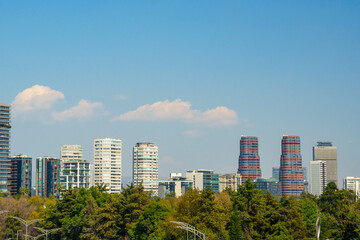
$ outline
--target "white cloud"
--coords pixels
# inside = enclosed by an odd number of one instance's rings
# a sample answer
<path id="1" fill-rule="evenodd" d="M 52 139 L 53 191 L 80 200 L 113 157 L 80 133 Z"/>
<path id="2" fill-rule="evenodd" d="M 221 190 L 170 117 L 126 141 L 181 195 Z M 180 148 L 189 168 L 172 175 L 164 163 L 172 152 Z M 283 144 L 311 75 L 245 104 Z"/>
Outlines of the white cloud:
<path id="1" fill-rule="evenodd" d="M 58 91 L 52 89 L 46 86 L 39 85 L 35 85 L 30 88 L 28 88 L 18 94 L 12 104 L 14 111 L 24 111 L 44 109 L 48 109 L 58 100 L 64 98 L 64 94 Z"/>
<path id="2" fill-rule="evenodd" d="M 80 120 L 94 116 L 96 114 L 103 114 L 103 104 L 99 102 L 90 103 L 92 102 L 85 100 L 80 100 L 80 102 L 75 106 L 61 112 L 57 112 L 52 115 L 55 120 L 60 121 L 65 121 L 71 119 L 75 119 Z"/>
<path id="3" fill-rule="evenodd" d="M 217 107 L 203 112 L 199 110 L 195 110 L 191 109 L 191 103 L 182 101 L 178 99 L 171 102 L 169 100 L 161 101 L 157 102 L 150 105 L 149 104 L 138 107 L 136 110 L 125 113 L 112 119 L 112 121 L 116 121 L 143 120 L 180 120 L 186 122 L 203 123 L 207 125 L 215 125 L 219 126 L 230 125 L 234 125 L 238 123 L 237 115 L 235 111 L 222 106 Z"/>

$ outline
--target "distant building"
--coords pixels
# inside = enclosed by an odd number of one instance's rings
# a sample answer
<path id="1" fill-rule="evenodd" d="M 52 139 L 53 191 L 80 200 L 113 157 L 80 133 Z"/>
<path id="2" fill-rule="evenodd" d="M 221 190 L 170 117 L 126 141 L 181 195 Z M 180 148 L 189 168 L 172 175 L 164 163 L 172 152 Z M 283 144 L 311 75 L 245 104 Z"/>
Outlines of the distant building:
<path id="1" fill-rule="evenodd" d="M 321 195 L 324 191 L 326 187 L 327 183 L 326 174 L 327 169 L 326 165 L 326 161 L 310 161 L 310 193 L 317 196 Z"/>
<path id="2" fill-rule="evenodd" d="M 170 178 L 166 181 L 159 181 L 159 189 L 158 193 L 160 198 L 165 198 L 167 194 L 171 194 L 175 197 L 179 197 L 183 195 L 185 192 L 189 190 L 189 187 L 193 187 L 193 183 L 192 181 L 187 179 L 180 174 L 176 173 L 178 174 L 170 173 Z"/>
<path id="3" fill-rule="evenodd" d="M 332 142 L 318 142 L 316 146 L 313 147 L 313 161 L 325 161 L 326 163 L 326 174 L 327 183 L 332 182 L 338 183 L 337 164 L 337 147 L 333 146 Z"/>
<path id="4" fill-rule="evenodd" d="M 353 190 L 358 198 L 360 198 L 360 177 L 347 177 L 343 179 L 343 188 L 346 190 Z"/>
<path id="5" fill-rule="evenodd" d="M 83 151 L 82 147 L 79 145 L 64 145 L 61 149 L 61 170 L 60 181 L 65 189 L 76 188 L 81 188 L 83 187 L 87 189 L 90 187 L 90 165 L 87 161 L 82 159 L 82 155 Z"/>
<path id="6" fill-rule="evenodd" d="M 9 191 L 11 195 L 15 195 L 20 192 L 19 191 L 21 187 L 27 189 L 31 191 L 32 173 L 32 158 L 19 154 L 21 155 L 14 156 L 10 158 L 10 168 L 9 187 Z M 30 192 L 29 193 L 30 196 Z"/>
<path id="7" fill-rule="evenodd" d="M 242 181 L 242 177 L 240 174 L 236 173 L 231 173 L 233 174 L 228 174 L 220 175 L 219 180 L 219 191 L 221 192 L 228 188 L 232 189 L 233 191 L 237 191 L 238 187 L 240 186 Z"/>
<path id="8" fill-rule="evenodd" d="M 122 154 L 122 143 L 120 139 L 103 138 L 105 139 L 94 139 L 94 181 L 95 185 L 99 185 L 104 184 L 106 185 L 109 193 L 121 193 L 122 161 L 121 152 Z"/>
<path id="9" fill-rule="evenodd" d="M 10 151 L 10 134 L 11 124 L 10 126 L 11 118 L 11 106 L 7 104 L 0 104 L 0 153 L 1 151 L 0 158 L 0 193 L 3 192 L 8 192 L 9 179 L 10 175 L 10 161 L 9 157 Z"/>
<path id="10" fill-rule="evenodd" d="M 158 146 L 152 143 L 137 143 L 133 149 L 133 181 L 136 186 L 142 184 L 144 191 L 148 191 L 155 195 L 158 195 Z"/>
<path id="11" fill-rule="evenodd" d="M 90 164 L 89 166 L 90 170 L 90 187 L 93 186 L 95 186 L 94 180 L 95 170 L 94 164 Z"/>
<path id="12" fill-rule="evenodd" d="M 300 136 L 290 136 L 284 135 L 282 139 L 282 153 L 280 163 L 280 170 L 279 175 L 281 187 L 281 195 L 292 195 L 299 196 L 304 190 L 304 174 L 302 164 L 302 160 L 300 144 Z"/>
<path id="13" fill-rule="evenodd" d="M 56 197 L 60 197 L 59 196 L 58 184 L 60 183 L 60 173 L 61 163 L 60 159 L 56 159 L 49 157 L 40 157 L 36 159 L 36 195 L 38 195 L 44 197 L 48 197 L 52 195 Z"/>
<path id="14" fill-rule="evenodd" d="M 273 167 L 272 170 L 272 178 L 274 178 L 279 181 L 279 174 L 280 168 L 278 167 Z"/>
<path id="15" fill-rule="evenodd" d="M 243 185 L 248 178 L 249 178 L 253 181 L 257 180 L 256 179 L 261 177 L 260 160 L 259 154 L 258 151 L 258 139 L 257 137 L 249 136 L 242 136 L 240 142 L 240 151 L 239 162 L 238 173 L 241 174 L 242 178 L 242 183 Z"/>
<path id="16" fill-rule="evenodd" d="M 261 190 L 265 193 L 268 192 L 275 196 L 280 196 L 281 194 L 281 189 L 280 184 L 278 180 L 274 178 L 267 178 L 269 179 L 264 178 L 260 178 L 256 180 L 257 185 L 257 189 Z"/>
<path id="17" fill-rule="evenodd" d="M 193 183 L 193 187 L 198 189 L 201 190 L 208 188 L 212 189 L 215 192 L 219 192 L 220 186 L 219 178 L 219 174 L 215 174 L 213 170 L 209 170 L 199 169 L 200 170 L 187 171 L 186 174 L 186 179 L 191 180 Z"/>

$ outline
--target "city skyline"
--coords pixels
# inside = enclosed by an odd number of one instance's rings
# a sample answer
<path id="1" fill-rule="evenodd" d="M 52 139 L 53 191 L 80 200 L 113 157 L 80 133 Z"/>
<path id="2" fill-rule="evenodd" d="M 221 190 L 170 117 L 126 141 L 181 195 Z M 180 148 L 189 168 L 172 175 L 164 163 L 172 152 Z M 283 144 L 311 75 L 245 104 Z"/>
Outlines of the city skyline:
<path id="1" fill-rule="evenodd" d="M 312 157 L 312 147 L 319 141 L 332 141 L 338 149 L 338 184 L 347 176 L 357 176 L 357 166 L 360 156 L 356 148 L 360 143 L 358 136 L 360 129 L 360 80 L 360 57 L 360 2 L 315 2 L 299 3 L 282 1 L 278 2 L 226 2 L 138 3 L 103 3 L 90 1 L 85 4 L 77 1 L 71 5 L 59 3 L 0 2 L 0 29 L 4 37 L 0 39 L 0 72 L 1 86 L 0 103 L 12 104 L 11 155 L 26 154 L 34 159 L 47 155 L 58 159 L 60 146 L 75 144 L 83 146 L 83 158 L 93 163 L 93 140 L 100 138 L 117 138 L 122 140 L 122 177 L 132 178 L 132 148 L 138 142 L 154 142 L 162 150 L 159 154 L 159 179 L 167 179 L 169 172 L 185 172 L 192 169 L 212 169 L 220 173 L 236 172 L 238 163 L 238 143 L 242 135 L 257 136 L 259 141 L 260 166 L 263 177 L 271 177 L 271 168 L 280 166 L 281 147 L 279 143 L 283 134 L 300 136 L 303 166 L 308 168 Z"/>

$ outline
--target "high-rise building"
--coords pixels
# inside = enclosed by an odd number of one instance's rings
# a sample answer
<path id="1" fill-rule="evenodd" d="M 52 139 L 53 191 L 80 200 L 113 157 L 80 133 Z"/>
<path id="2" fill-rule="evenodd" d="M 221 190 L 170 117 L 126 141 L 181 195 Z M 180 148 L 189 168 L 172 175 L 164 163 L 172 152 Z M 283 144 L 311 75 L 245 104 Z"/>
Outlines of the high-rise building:
<path id="1" fill-rule="evenodd" d="M 82 155 L 83 151 L 82 147 L 79 145 L 64 145 L 61 149 L 61 170 L 60 181 L 65 189 L 74 188 L 81 188 L 83 187 L 87 189 L 90 187 L 90 165 L 87 161 L 82 159 Z"/>
<path id="2" fill-rule="evenodd" d="M 61 149 L 61 157 L 60 157 L 62 161 L 65 161 L 69 159 L 72 160 L 83 160 L 83 150 L 81 145 L 64 145 Z"/>
<path id="3" fill-rule="evenodd" d="M 258 151 L 258 139 L 257 137 L 249 136 L 242 136 L 240 142 L 240 151 L 239 162 L 238 173 L 241 174 L 242 178 L 242 183 L 243 185 L 248 178 L 249 178 L 253 181 L 257 180 L 256 179 L 261 177 L 260 160 L 259 154 Z"/>
<path id="4" fill-rule="evenodd" d="M 347 177 L 343 179 L 343 188 L 346 190 L 353 190 L 357 197 L 358 198 L 360 198 L 360 177 Z"/>
<path id="5" fill-rule="evenodd" d="M 302 160 L 300 144 L 300 136 L 290 136 L 284 135 L 282 139 L 282 153 L 280 163 L 280 170 L 279 174 L 281 189 L 281 195 L 292 195 L 299 196 L 304 189 L 304 174 L 302 166 Z"/>
<path id="6" fill-rule="evenodd" d="M 122 143 L 120 139 L 103 138 L 105 139 L 94 139 L 94 181 L 95 185 L 106 184 L 109 193 L 121 193 L 121 171 L 122 159 L 121 155 L 122 151 Z"/>
<path id="7" fill-rule="evenodd" d="M 281 192 L 280 184 L 278 180 L 274 178 L 258 178 L 256 182 L 257 182 L 257 189 L 262 190 L 264 193 L 268 192 L 275 196 L 280 196 Z"/>
<path id="8" fill-rule="evenodd" d="M 187 171 L 186 173 L 186 177 L 187 179 L 192 181 L 193 182 L 192 186 L 197 189 L 202 190 L 207 188 L 211 189 L 215 192 L 219 192 L 220 186 L 219 174 L 215 173 L 214 172 L 213 170 L 209 170 L 199 169 L 200 170 Z"/>
<path id="9" fill-rule="evenodd" d="M 60 182 L 60 175 L 61 163 L 60 159 L 56 159 L 49 157 L 40 157 L 36 159 L 36 195 L 38 195 L 44 197 L 48 197 L 51 195 L 56 196 L 54 197 L 59 197 L 59 192 L 58 185 Z"/>
<path id="10" fill-rule="evenodd" d="M 158 195 L 158 146 L 152 143 L 137 143 L 133 150 L 133 181 L 135 185 L 139 185 L 141 182 L 145 191 L 151 192 L 155 195 Z"/>
<path id="11" fill-rule="evenodd" d="M 14 156 L 10 158 L 10 166 L 11 172 L 10 170 L 9 185 L 9 191 L 11 195 L 15 195 L 20 192 L 19 191 L 21 187 L 27 189 L 29 189 L 29 195 L 31 190 L 32 174 L 32 158 L 19 154 L 21 155 Z"/>
<path id="12" fill-rule="evenodd" d="M 219 180 L 219 191 L 221 192 L 228 188 L 232 189 L 233 191 L 237 191 L 238 188 L 241 184 L 242 177 L 240 174 L 236 173 L 231 173 L 233 174 L 228 174 L 220 175 Z"/>
<path id="13" fill-rule="evenodd" d="M 0 192 L 8 192 L 8 186 L 9 184 L 8 179 L 10 176 L 10 161 L 9 157 L 10 151 L 10 133 L 11 125 L 10 116 L 11 106 L 7 104 L 0 104 Z"/>
<path id="14" fill-rule="evenodd" d="M 275 178 L 278 182 L 279 180 L 279 174 L 280 168 L 278 167 L 273 167 L 272 170 L 272 178 Z"/>
<path id="15" fill-rule="evenodd" d="M 321 195 L 324 191 L 327 184 L 326 177 L 326 173 L 327 169 L 326 165 L 326 161 L 310 161 L 310 193 L 314 195 Z"/>
<path id="16" fill-rule="evenodd" d="M 326 161 L 326 174 L 327 183 L 331 182 L 335 182 L 337 184 L 338 180 L 337 169 L 337 147 L 333 146 L 332 142 L 318 142 L 316 146 L 313 147 L 313 161 Z"/>

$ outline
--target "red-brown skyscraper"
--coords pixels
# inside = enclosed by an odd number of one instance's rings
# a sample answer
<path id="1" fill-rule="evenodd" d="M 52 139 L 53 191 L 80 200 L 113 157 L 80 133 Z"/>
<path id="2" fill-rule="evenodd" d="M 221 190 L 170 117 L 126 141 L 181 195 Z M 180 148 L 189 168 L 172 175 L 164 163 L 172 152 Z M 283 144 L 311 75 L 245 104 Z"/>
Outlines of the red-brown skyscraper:
<path id="1" fill-rule="evenodd" d="M 304 189 L 304 175 L 302 165 L 302 159 L 300 147 L 300 136 L 290 136 L 284 135 L 282 139 L 282 153 L 280 163 L 280 168 L 279 175 L 281 186 L 281 191 L 282 195 L 292 195 L 299 196 Z"/>
<path id="2" fill-rule="evenodd" d="M 240 142 L 240 147 L 239 166 L 238 171 L 242 176 L 242 183 L 243 185 L 248 178 L 249 178 L 253 181 L 261 177 L 260 160 L 260 158 L 258 152 L 258 139 L 257 137 L 249 136 L 242 136 Z"/>

